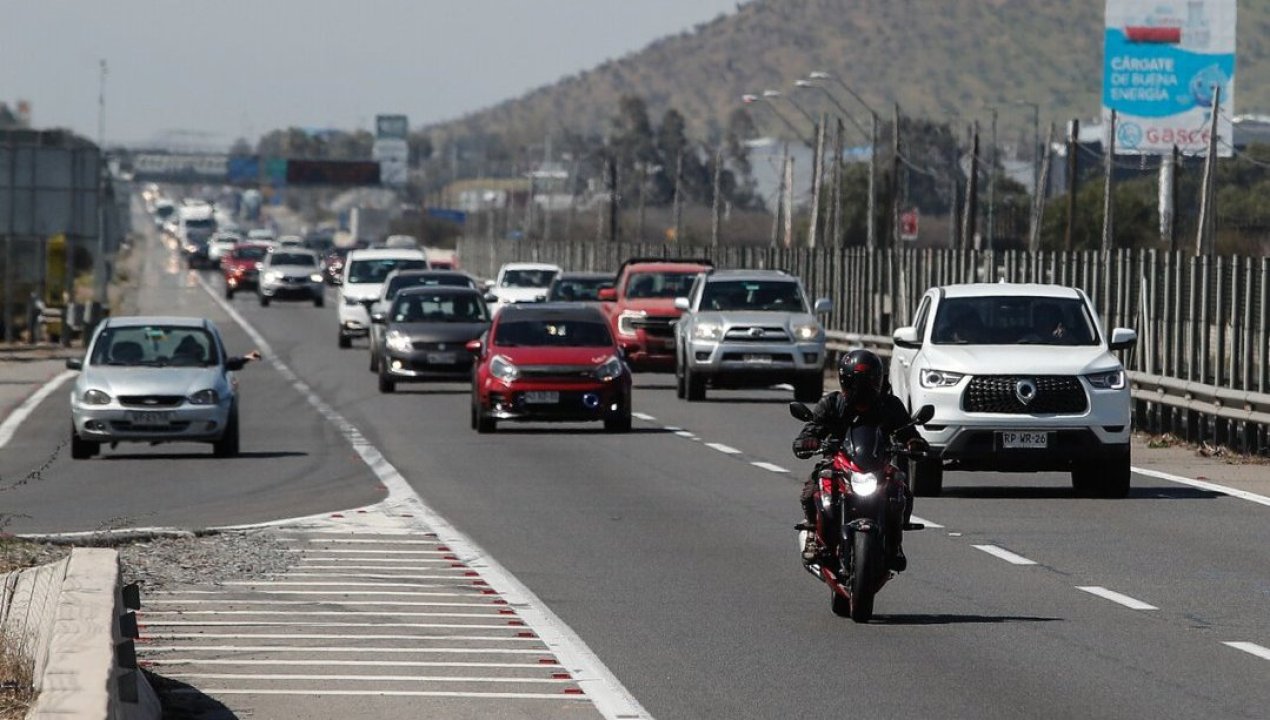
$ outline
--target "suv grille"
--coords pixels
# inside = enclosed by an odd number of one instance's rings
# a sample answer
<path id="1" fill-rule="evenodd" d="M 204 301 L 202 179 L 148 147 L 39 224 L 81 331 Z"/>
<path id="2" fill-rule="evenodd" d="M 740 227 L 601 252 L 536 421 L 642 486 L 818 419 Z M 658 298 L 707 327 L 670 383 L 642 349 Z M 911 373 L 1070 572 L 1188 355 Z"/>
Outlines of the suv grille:
<path id="1" fill-rule="evenodd" d="M 752 342 L 785 343 L 790 341 L 790 337 L 783 327 L 775 326 L 738 326 L 728 330 L 724 339 L 730 342 Z"/>
<path id="2" fill-rule="evenodd" d="M 631 326 L 638 329 L 643 329 L 647 335 L 663 337 L 673 337 L 673 325 L 678 321 L 678 317 L 663 317 L 651 316 L 649 317 L 636 318 L 631 322 Z"/>
<path id="3" fill-rule="evenodd" d="M 972 378 L 962 396 L 962 409 L 967 412 L 1022 414 L 1079 414 L 1088 410 L 1088 399 L 1079 379 L 1073 376 L 1019 376 L 979 376 Z M 1036 394 L 1030 403 L 1025 403 L 1018 398 L 1017 383 L 1028 379 L 1035 384 Z"/>

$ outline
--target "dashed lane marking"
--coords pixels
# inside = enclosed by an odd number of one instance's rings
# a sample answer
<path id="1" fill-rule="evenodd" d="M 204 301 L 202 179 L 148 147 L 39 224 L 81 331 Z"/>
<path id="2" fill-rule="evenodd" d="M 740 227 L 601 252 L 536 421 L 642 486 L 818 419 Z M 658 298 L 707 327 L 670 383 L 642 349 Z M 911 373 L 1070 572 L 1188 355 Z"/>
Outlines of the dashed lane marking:
<path id="1" fill-rule="evenodd" d="M 737 454 L 741 454 L 742 451 L 738 449 L 722 443 L 705 443 L 706 446 L 723 453 L 732 455 Z"/>
<path id="2" fill-rule="evenodd" d="M 939 529 L 944 528 L 944 526 L 926 519 L 914 515 L 910 517 L 912 522 L 922 524 L 931 529 Z"/>
<path id="3" fill-rule="evenodd" d="M 764 461 L 752 461 L 750 464 L 761 469 L 776 473 L 789 473 L 789 470 L 780 466 Z"/>
<path id="4" fill-rule="evenodd" d="M 651 421 L 655 420 L 655 417 L 641 412 L 632 412 L 632 416 L 638 419 L 645 421 Z"/>
<path id="5" fill-rule="evenodd" d="M 973 547 L 986 553 L 993 556 L 1015 565 L 1025 566 L 1028 565 L 1036 565 L 1036 562 L 1027 558 L 994 545 L 974 545 Z"/>
<path id="6" fill-rule="evenodd" d="M 1157 610 L 1157 607 L 1123 594 L 1098 586 L 1077 586 L 1077 589 L 1111 601 L 1134 610 Z"/>
<path id="7" fill-rule="evenodd" d="M 1265 660 L 1270 660 L 1270 648 L 1249 642 L 1234 641 L 1232 642 L 1223 642 L 1224 645 L 1248 653 Z"/>

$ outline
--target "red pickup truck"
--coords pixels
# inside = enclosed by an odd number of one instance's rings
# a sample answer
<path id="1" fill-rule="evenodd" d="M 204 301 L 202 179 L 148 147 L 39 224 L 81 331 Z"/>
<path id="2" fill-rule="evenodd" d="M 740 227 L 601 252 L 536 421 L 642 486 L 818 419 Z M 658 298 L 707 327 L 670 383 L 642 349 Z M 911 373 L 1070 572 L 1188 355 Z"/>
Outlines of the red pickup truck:
<path id="1" fill-rule="evenodd" d="M 675 365 L 674 324 L 682 314 L 674 305 L 675 298 L 687 296 L 696 277 L 712 269 L 712 262 L 706 259 L 651 258 L 633 258 L 626 261 L 619 270 L 613 287 L 600 289 L 599 297 L 617 342 L 624 348 L 628 365 L 634 370 L 671 371 Z"/>

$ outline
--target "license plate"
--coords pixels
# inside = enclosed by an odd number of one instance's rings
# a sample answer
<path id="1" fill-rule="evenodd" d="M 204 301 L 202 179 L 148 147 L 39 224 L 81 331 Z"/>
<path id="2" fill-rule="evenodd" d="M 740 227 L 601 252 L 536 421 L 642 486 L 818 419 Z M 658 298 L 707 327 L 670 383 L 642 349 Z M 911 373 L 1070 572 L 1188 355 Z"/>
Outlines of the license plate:
<path id="1" fill-rule="evenodd" d="M 172 418 L 172 412 L 141 412 L 129 411 L 127 415 L 129 422 L 134 426 L 143 427 L 158 427 L 170 425 Z"/>
<path id="2" fill-rule="evenodd" d="M 761 354 L 745 354 L 742 358 L 743 362 L 761 364 L 769 364 L 773 361 L 771 355 Z"/>
<path id="3" fill-rule="evenodd" d="M 1001 447 L 1007 449 L 1044 449 L 1048 447 L 1049 433 L 1045 432 L 1032 432 L 1004 431 L 998 433 Z"/>
<path id="4" fill-rule="evenodd" d="M 558 404 L 559 400 L 559 392 L 555 391 L 528 391 L 524 393 L 524 401 L 528 404 Z"/>
<path id="5" fill-rule="evenodd" d="M 428 364 L 441 365 L 451 365 L 457 363 L 457 353 L 447 352 L 426 353 L 426 360 Z"/>

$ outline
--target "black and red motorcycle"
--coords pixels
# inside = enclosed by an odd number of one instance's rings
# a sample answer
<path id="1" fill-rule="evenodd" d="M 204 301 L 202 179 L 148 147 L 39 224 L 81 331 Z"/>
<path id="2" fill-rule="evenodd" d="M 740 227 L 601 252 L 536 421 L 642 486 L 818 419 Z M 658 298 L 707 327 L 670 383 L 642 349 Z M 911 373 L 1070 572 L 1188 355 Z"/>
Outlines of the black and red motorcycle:
<path id="1" fill-rule="evenodd" d="M 895 458 L 919 456 L 904 445 L 895 443 L 878 425 L 860 424 L 851 426 L 843 438 L 827 438 L 818 448 L 824 459 L 817 463 L 815 496 L 817 515 L 815 530 L 801 530 L 799 541 L 801 549 L 806 532 L 815 532 L 823 552 L 818 560 L 804 564 L 806 569 L 830 587 L 833 613 L 861 623 L 870 621 L 873 613 L 875 595 L 893 575 L 886 562 L 898 545 L 903 531 L 923 529 L 921 524 L 904 524 L 906 502 L 903 473 L 896 465 Z M 814 415 L 805 405 L 796 402 L 789 405 L 792 417 L 804 422 L 810 421 Z M 912 425 L 923 425 L 934 415 L 934 406 L 922 407 L 912 419 Z M 817 452 L 813 449 L 798 455 L 805 458 Z"/>

